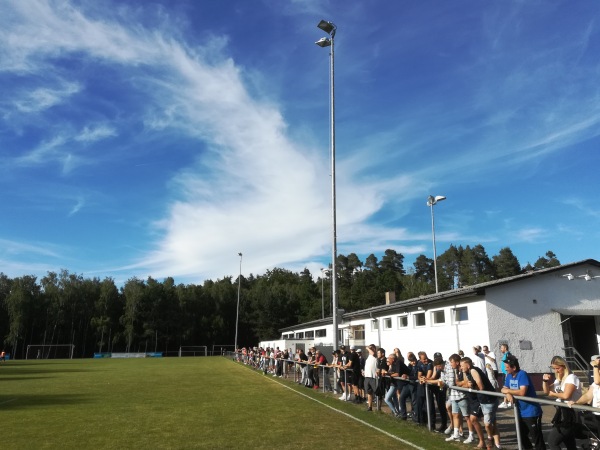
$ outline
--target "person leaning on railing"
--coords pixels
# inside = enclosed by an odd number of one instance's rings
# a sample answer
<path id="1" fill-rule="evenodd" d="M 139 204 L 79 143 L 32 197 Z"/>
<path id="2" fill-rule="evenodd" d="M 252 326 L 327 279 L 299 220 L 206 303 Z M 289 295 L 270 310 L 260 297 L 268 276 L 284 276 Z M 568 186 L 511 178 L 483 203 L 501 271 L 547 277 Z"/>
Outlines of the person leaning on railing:
<path id="1" fill-rule="evenodd" d="M 578 401 L 581 396 L 581 384 L 579 378 L 571 372 L 567 363 L 563 357 L 559 356 L 554 356 L 551 361 L 551 367 L 555 374 L 555 381 L 550 384 L 551 374 L 543 374 L 543 390 L 545 394 L 559 402 Z M 563 443 L 568 450 L 575 450 L 576 446 L 575 435 L 576 431 L 577 417 L 575 411 L 557 406 L 555 415 L 552 421 L 553 427 L 548 437 L 548 444 L 551 450 L 560 450 Z"/>
<path id="2" fill-rule="evenodd" d="M 568 401 L 567 403 L 570 407 L 574 404 L 585 405 L 591 403 L 592 407 L 600 409 L 600 355 L 596 355 L 592 357 L 590 364 L 593 366 L 593 383 L 585 394 L 581 396 L 579 400 L 575 401 Z M 600 412 L 591 412 L 585 411 L 583 417 L 584 433 L 586 428 L 594 435 L 589 437 L 596 440 L 596 448 L 598 447 L 600 435 Z"/>
<path id="3" fill-rule="evenodd" d="M 536 392 L 528 373 L 521 369 L 517 358 L 513 355 L 508 355 L 503 362 L 505 375 L 504 386 L 501 391 L 506 397 L 507 401 L 515 405 L 519 409 L 518 422 L 523 449 L 531 449 L 534 445 L 536 450 L 546 450 L 544 439 L 542 433 L 542 409 L 538 403 L 521 400 L 513 401 L 513 395 L 525 397 L 537 398 Z"/>

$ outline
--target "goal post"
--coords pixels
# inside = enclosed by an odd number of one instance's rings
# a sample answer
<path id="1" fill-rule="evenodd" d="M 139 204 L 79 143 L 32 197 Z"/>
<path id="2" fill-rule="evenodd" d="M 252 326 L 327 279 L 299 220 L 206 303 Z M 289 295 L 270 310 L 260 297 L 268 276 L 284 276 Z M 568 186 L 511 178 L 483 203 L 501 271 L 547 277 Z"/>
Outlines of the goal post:
<path id="1" fill-rule="evenodd" d="M 215 356 L 219 355 L 223 355 L 227 353 L 234 353 L 235 351 L 235 345 L 228 345 L 215 344 L 212 348 L 212 355 Z"/>
<path id="2" fill-rule="evenodd" d="M 42 345 L 28 345 L 26 352 L 26 359 L 73 359 L 75 344 L 44 344 Z"/>
<path id="3" fill-rule="evenodd" d="M 208 356 L 208 346 L 180 346 L 178 357 L 191 356 Z"/>

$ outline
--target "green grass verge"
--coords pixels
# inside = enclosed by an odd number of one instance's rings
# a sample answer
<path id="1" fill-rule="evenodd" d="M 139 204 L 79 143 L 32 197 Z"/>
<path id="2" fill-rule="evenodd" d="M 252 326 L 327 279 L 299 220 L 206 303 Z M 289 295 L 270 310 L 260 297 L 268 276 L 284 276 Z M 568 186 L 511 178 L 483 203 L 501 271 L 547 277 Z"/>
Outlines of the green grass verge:
<path id="1" fill-rule="evenodd" d="M 94 360 L 9 361 L 0 365 L 0 446 L 4 449 L 37 449 L 50 448 L 73 449 L 114 449 L 259 448 L 279 448 L 312 449 L 316 447 L 350 448 L 412 448 L 372 428 L 325 406 L 336 408 L 378 428 L 427 449 L 454 448 L 458 446 L 445 443 L 442 437 L 410 424 L 400 422 L 382 413 L 364 411 L 364 407 L 341 402 L 334 396 L 312 391 L 291 382 L 271 377 L 221 357 L 203 358 L 160 358 L 117 360 L 106 359 Z"/>

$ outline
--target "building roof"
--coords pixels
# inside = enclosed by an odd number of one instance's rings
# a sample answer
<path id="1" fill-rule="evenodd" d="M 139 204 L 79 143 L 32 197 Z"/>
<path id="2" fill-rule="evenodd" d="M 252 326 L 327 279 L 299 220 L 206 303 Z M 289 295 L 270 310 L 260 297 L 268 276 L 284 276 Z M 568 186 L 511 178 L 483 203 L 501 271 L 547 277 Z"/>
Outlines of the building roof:
<path id="1" fill-rule="evenodd" d="M 378 316 L 388 313 L 394 313 L 398 310 L 404 311 L 408 308 L 439 303 L 449 299 L 481 296 L 485 295 L 486 289 L 530 278 L 537 277 L 550 273 L 560 271 L 585 264 L 595 266 L 600 268 L 600 262 L 594 259 L 588 259 L 580 261 L 566 264 L 550 268 L 530 271 L 522 274 L 459 288 L 406 300 L 402 300 L 391 304 L 380 305 L 358 311 L 343 313 L 342 319 L 347 320 L 369 317 L 375 314 Z M 300 327 L 305 328 L 322 325 L 327 325 L 332 323 L 332 316 L 324 319 L 308 322 L 280 329 L 280 332 L 292 331 Z"/>

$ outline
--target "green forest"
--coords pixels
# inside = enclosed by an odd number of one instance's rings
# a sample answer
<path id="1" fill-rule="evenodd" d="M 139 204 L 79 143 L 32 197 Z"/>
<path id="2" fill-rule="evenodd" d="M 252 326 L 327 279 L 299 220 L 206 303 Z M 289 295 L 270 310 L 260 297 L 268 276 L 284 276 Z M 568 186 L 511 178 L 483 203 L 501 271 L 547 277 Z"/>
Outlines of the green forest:
<path id="1" fill-rule="evenodd" d="M 12 279 L 0 272 L 0 335 L 3 339 L 3 350 L 17 358 L 25 358 L 27 345 L 74 344 L 74 357 L 90 357 L 96 352 L 162 352 L 167 355 L 176 355 L 180 346 L 232 345 L 234 341 L 238 288 L 238 278 L 227 277 L 215 281 L 207 280 L 201 285 L 178 284 L 170 277 L 163 280 L 130 278 L 119 288 L 111 278 L 88 278 L 63 270 L 59 273 L 50 272 L 40 279 L 30 274 Z M 329 275 L 315 276 L 306 269 L 298 274 L 280 267 L 260 275 L 241 278 L 238 344 L 242 346 L 256 345 L 259 340 L 277 338 L 280 328 L 321 318 L 323 298 L 326 316 L 331 316 L 330 283 Z M 433 260 L 421 254 L 409 268 L 404 267 L 404 256 L 389 248 L 379 259 L 373 253 L 362 262 L 355 253 L 337 256 L 337 286 L 339 307 L 349 312 L 383 304 L 386 291 L 394 291 L 398 301 L 435 293 Z M 509 247 L 501 249 L 497 255 L 489 257 L 482 245 L 464 247 L 452 245 L 437 258 L 438 288 L 443 291 L 516 275 L 527 271 L 561 265 L 554 253 L 549 251 L 532 265 L 522 267 Z"/>

